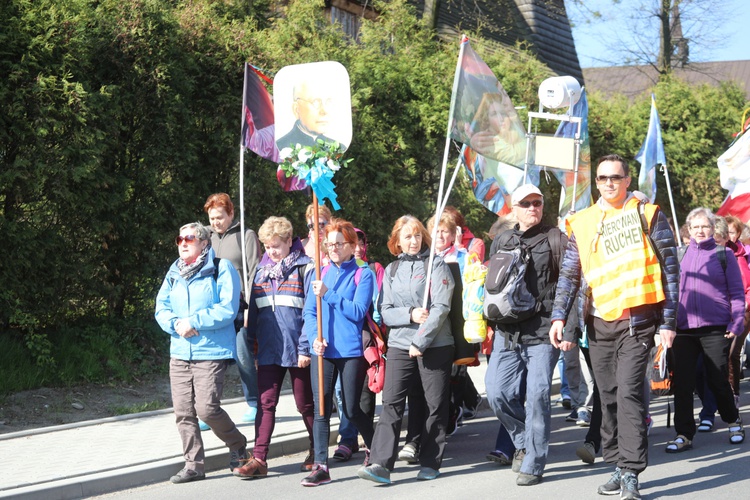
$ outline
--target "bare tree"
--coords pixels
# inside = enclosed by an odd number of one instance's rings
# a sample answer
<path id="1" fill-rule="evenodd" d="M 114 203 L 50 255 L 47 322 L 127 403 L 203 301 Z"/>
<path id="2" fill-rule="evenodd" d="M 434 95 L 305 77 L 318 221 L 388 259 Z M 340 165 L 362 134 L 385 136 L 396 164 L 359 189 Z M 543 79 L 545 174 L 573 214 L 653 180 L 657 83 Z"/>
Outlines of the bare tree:
<path id="1" fill-rule="evenodd" d="M 721 30 L 721 26 L 732 14 L 724 0 L 566 0 L 569 16 L 575 29 L 586 33 L 599 35 L 608 52 L 607 56 L 596 60 L 611 65 L 650 65 L 661 74 L 666 74 L 674 68 L 689 66 L 691 55 L 697 55 L 696 62 L 710 56 L 711 50 L 726 45 L 728 37 L 726 32 Z"/>

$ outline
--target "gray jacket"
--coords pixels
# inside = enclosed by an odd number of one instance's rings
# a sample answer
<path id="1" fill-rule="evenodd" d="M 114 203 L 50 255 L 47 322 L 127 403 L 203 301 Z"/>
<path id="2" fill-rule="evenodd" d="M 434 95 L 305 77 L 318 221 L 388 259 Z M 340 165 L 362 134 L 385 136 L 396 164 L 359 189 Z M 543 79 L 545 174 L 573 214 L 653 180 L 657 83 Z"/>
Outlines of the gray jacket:
<path id="1" fill-rule="evenodd" d="M 230 260 L 233 266 L 239 274 L 243 292 L 244 292 L 244 286 L 241 241 L 240 222 L 235 220 L 230 227 L 221 235 L 215 232 L 208 226 L 211 231 L 211 243 L 217 257 Z M 260 245 L 257 235 L 252 229 L 246 228 L 246 249 L 248 281 L 251 286 L 261 256 Z"/>
<path id="2" fill-rule="evenodd" d="M 452 276 L 447 264 L 439 256 L 434 258 L 428 304 L 429 316 L 426 322 L 421 325 L 411 322 L 411 311 L 415 308 L 422 308 L 426 281 L 425 270 L 430 250 L 425 250 L 417 256 L 399 255 L 398 261 L 389 264 L 386 268 L 379 303 L 379 308 L 384 324 L 389 326 L 388 347 L 408 350 L 412 344 L 423 353 L 429 348 L 454 345 L 450 322 L 448 317 L 454 285 Z M 395 275 L 391 275 L 396 265 Z"/>

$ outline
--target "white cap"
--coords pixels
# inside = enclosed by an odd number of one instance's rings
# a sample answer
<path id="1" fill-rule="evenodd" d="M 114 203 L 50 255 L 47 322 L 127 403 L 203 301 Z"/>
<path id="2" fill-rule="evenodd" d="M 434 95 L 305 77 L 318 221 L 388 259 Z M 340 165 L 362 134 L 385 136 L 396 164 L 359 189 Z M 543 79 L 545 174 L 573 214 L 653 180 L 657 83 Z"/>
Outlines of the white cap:
<path id="1" fill-rule="evenodd" d="M 516 205 L 525 198 L 531 194 L 535 194 L 543 197 L 542 193 L 537 187 L 532 184 L 524 184 L 520 186 L 512 193 L 511 200 L 512 205 Z"/>

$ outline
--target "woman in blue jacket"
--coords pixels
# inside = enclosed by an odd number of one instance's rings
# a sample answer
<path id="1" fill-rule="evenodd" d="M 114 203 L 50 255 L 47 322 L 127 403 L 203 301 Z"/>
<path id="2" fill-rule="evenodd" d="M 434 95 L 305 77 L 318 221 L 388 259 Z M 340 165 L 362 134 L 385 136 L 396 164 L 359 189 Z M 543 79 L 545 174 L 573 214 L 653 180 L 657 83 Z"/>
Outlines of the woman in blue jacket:
<path id="1" fill-rule="evenodd" d="M 312 473 L 302 481 L 302 486 L 317 486 L 331 481 L 327 466 L 332 402 L 337 375 L 341 372 L 343 409 L 345 414 L 355 425 L 369 451 L 373 433 L 372 423 L 362 411 L 359 404 L 366 373 L 367 364 L 363 355 L 362 334 L 364 320 L 372 302 L 374 283 L 373 275 L 354 258 L 357 235 L 351 222 L 333 218 L 326 227 L 326 244 L 331 263 L 322 270 L 321 279 L 310 282 L 312 293 L 308 293 L 304 309 L 305 331 L 313 352 L 311 363 L 311 374 L 315 406 L 314 435 L 315 458 Z M 318 369 L 319 358 L 322 358 L 323 388 L 323 416 L 319 407 Z M 322 318 L 322 342 L 317 339 L 317 315 Z M 317 306 L 316 297 L 321 298 L 321 310 Z"/>
<path id="2" fill-rule="evenodd" d="M 180 256 L 171 266 L 157 295 L 155 317 L 161 328 L 171 336 L 170 353 L 170 377 L 172 397 L 177 427 L 182 440 L 185 467 L 169 479 L 175 484 L 204 479 L 204 450 L 198 418 L 207 423 L 216 436 L 230 448 L 230 471 L 239 466 L 240 461 L 247 458 L 246 439 L 220 405 L 226 369 L 233 360 L 235 353 L 235 336 L 234 321 L 239 308 L 240 280 L 237 272 L 228 260 L 215 258 L 215 253 L 211 247 L 209 230 L 198 222 L 181 226 L 176 242 Z"/>
<path id="3" fill-rule="evenodd" d="M 255 422 L 255 442 L 253 456 L 247 463 L 234 471 L 234 475 L 245 478 L 256 478 L 267 476 L 267 454 L 275 423 L 275 414 L 285 375 L 289 372 L 297 410 L 301 415 L 309 436 L 311 451 L 313 444 L 313 422 L 314 408 L 310 374 L 310 351 L 307 339 L 303 332 L 303 314 L 306 284 L 311 268 L 311 259 L 305 255 L 303 246 L 299 238 L 293 238 L 293 226 L 285 217 L 269 217 L 259 229 L 258 235 L 266 251 L 255 275 L 248 306 L 248 337 L 251 348 L 257 339 L 258 388 L 260 399 L 259 410 Z M 302 464 L 302 472 L 312 468 L 312 454 Z"/>

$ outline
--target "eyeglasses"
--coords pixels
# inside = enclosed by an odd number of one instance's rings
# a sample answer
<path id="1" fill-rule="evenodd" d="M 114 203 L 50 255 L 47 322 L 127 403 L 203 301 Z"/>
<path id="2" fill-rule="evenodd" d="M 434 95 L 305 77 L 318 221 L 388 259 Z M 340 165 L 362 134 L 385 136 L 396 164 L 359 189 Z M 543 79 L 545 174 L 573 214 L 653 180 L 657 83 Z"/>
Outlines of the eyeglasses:
<path id="1" fill-rule="evenodd" d="M 322 229 L 329 223 L 326 221 L 322 221 L 318 223 L 319 228 Z M 308 230 L 312 230 L 315 227 L 313 223 L 308 223 L 307 226 Z"/>
<path id="2" fill-rule="evenodd" d="M 528 208 L 532 206 L 536 208 L 541 207 L 543 204 L 543 200 L 535 200 L 529 201 L 525 200 L 517 203 L 516 205 L 523 208 Z"/>
<path id="3" fill-rule="evenodd" d="M 334 248 L 337 250 L 341 249 L 344 245 L 348 244 L 350 242 L 338 242 L 334 243 L 327 243 L 326 246 L 329 250 Z"/>
<path id="4" fill-rule="evenodd" d="M 621 183 L 626 177 L 621 175 L 600 175 L 595 178 L 596 182 L 600 184 L 604 184 L 608 181 L 612 181 L 616 185 Z"/>
<path id="5" fill-rule="evenodd" d="M 184 236 L 177 236 L 175 239 L 176 244 L 179 245 L 184 241 L 191 244 L 198 240 L 198 237 L 194 235 L 188 235 Z"/>
<path id="6" fill-rule="evenodd" d="M 296 100 L 301 100 L 311 105 L 315 110 L 319 111 L 322 107 L 329 108 L 334 102 L 333 98 L 329 98 L 323 99 L 317 98 L 310 100 L 299 97 L 297 97 Z"/>

